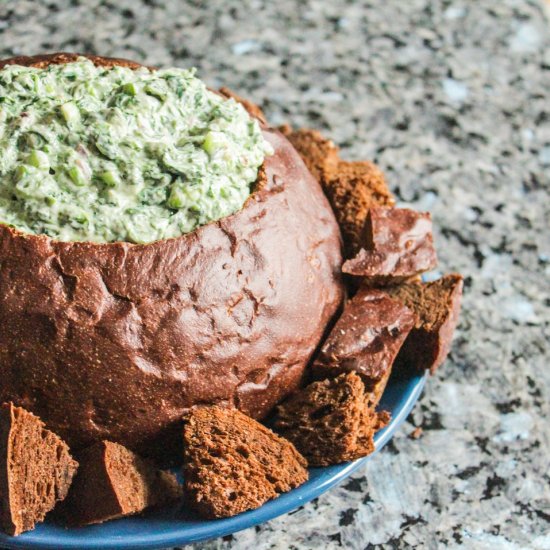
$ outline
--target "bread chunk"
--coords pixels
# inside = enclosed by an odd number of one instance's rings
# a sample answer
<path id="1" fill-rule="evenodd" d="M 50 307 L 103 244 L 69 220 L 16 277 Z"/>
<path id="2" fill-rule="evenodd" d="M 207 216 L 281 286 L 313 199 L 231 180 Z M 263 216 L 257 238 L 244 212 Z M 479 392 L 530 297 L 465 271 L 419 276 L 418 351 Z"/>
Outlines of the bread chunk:
<path id="1" fill-rule="evenodd" d="M 371 283 L 383 284 L 388 282 L 403 281 L 421 273 L 434 268 L 437 264 L 437 258 L 433 242 L 431 217 L 429 213 L 418 212 L 409 209 L 376 207 L 369 209 L 360 242 L 361 248 L 356 256 L 343 264 L 343 272 L 351 275 L 367 277 Z"/>
<path id="2" fill-rule="evenodd" d="M 2 528 L 8 535 L 18 535 L 34 528 L 36 523 L 43 521 L 45 516 L 57 503 L 66 497 L 78 464 L 70 455 L 68 446 L 54 433 L 46 429 L 44 423 L 35 415 L 9 402 L 0 406 L 0 459 L 1 463 L 0 484 L 0 500 L 1 504 L 0 519 Z"/>
<path id="3" fill-rule="evenodd" d="M 341 229 L 344 241 L 345 257 L 349 258 L 354 256 L 361 247 L 361 235 L 370 207 L 383 206 L 389 207 L 394 205 L 395 201 L 393 196 L 387 187 L 383 173 L 376 165 L 368 161 L 340 161 L 337 166 L 337 170 L 332 178 L 325 183 L 324 190 L 332 206 Z"/>
<path id="4" fill-rule="evenodd" d="M 311 466 L 325 466 L 358 459 L 375 451 L 373 437 L 376 431 L 386 425 L 389 420 L 389 413 L 376 411 L 367 394 L 362 379 L 355 373 L 351 372 L 342 374 L 336 378 L 313 382 L 301 391 L 294 394 L 278 407 L 274 425 L 275 430 L 293 443 L 306 458 Z"/>
<path id="5" fill-rule="evenodd" d="M 259 507 L 269 500 L 300 485 L 308 479 L 307 463 L 291 443 L 237 410 L 214 406 L 192 409 L 184 420 L 184 462 L 183 469 L 186 497 L 189 505 L 205 518 L 229 517 Z"/>
<path id="6" fill-rule="evenodd" d="M 122 445 L 108 441 L 101 441 L 84 450 L 79 456 L 80 467 L 62 511 L 64 519 L 71 525 L 83 525 L 99 523 L 109 520 L 139 513 L 148 508 L 158 506 L 176 500 L 182 496 L 182 489 L 179 485 L 174 474 L 159 469 L 151 462 L 140 457 Z"/>
<path id="7" fill-rule="evenodd" d="M 315 378 L 335 377 L 344 372 L 356 372 L 363 380 L 374 404 L 378 402 L 388 380 L 394 360 L 407 335 L 414 325 L 415 316 L 408 308 L 379 290 L 362 287 L 354 297 L 347 303 L 341 316 L 330 333 L 312 367 L 312 372 Z"/>
<path id="8" fill-rule="evenodd" d="M 393 287 L 387 289 L 388 294 L 394 299 L 399 301 L 415 313 L 416 321 L 397 357 L 396 366 L 420 371 L 429 369 L 432 374 L 443 362 L 449 353 L 454 331 L 458 323 L 463 287 L 463 277 L 458 274 L 448 274 L 435 281 L 426 283 L 418 282 L 412 282 Z"/>

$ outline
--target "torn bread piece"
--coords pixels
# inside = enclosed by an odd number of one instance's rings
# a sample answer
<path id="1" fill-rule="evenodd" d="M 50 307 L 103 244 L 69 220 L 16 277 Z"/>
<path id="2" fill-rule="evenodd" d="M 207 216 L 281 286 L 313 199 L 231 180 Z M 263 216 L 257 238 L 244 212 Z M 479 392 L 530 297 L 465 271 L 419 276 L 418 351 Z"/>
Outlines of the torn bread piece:
<path id="1" fill-rule="evenodd" d="M 412 282 L 387 288 L 386 292 L 394 299 L 399 301 L 416 314 L 416 322 L 406 339 L 396 359 L 396 367 L 421 371 L 429 369 L 432 374 L 443 362 L 449 353 L 454 331 L 458 323 L 463 287 L 463 277 L 458 274 L 448 274 L 432 282 Z"/>
<path id="2" fill-rule="evenodd" d="M 395 201 L 393 196 L 387 187 L 383 173 L 375 164 L 367 161 L 357 161 L 353 162 L 339 161 L 335 175 L 323 185 L 325 192 L 334 211 L 342 232 L 346 258 L 353 257 L 361 247 L 361 235 L 370 208 L 378 206 L 390 207 L 394 205 Z"/>
<path id="3" fill-rule="evenodd" d="M 335 377 L 344 372 L 356 372 L 362 378 L 374 404 L 379 401 L 389 377 L 393 363 L 398 352 L 415 322 L 415 315 L 401 303 L 379 290 L 362 287 L 346 305 L 343 312 L 322 347 L 318 356 L 311 367 L 314 379 Z"/>
<path id="4" fill-rule="evenodd" d="M 66 496 L 78 466 L 77 462 L 71 457 L 68 446 L 55 434 L 47 429 L 40 418 L 10 402 L 0 406 L 0 459 L 2 463 L 0 478 L 0 520 L 3 531 L 10 535 L 16 535 L 34 529 L 36 523 L 43 521 L 47 513 L 53 509 L 58 501 L 63 500 Z"/>
<path id="5" fill-rule="evenodd" d="M 437 263 L 437 258 L 432 235 L 432 222 L 430 214 L 402 208 L 383 208 L 377 207 L 369 209 L 361 237 L 361 248 L 355 257 L 344 262 L 342 270 L 344 273 L 368 278 L 371 284 L 383 284 L 403 281 L 436 267 Z"/>
<path id="6" fill-rule="evenodd" d="M 151 507 L 159 506 L 176 500 L 182 496 L 182 489 L 179 485 L 174 474 L 157 468 L 153 463 L 140 457 L 122 445 L 108 441 L 101 441 L 88 448 L 78 455 L 80 465 L 78 473 L 61 510 L 62 517 L 71 525 L 84 525 L 100 523 L 109 520 L 139 513 Z"/>
<path id="7" fill-rule="evenodd" d="M 273 428 L 284 437 L 290 440 L 308 461 L 310 466 L 326 466 L 354 460 L 366 456 L 374 451 L 374 433 L 388 423 L 390 416 L 386 411 L 378 412 L 370 403 L 363 381 L 355 372 L 341 374 L 337 378 L 314 382 L 290 397 L 278 407 Z"/>
<path id="8" fill-rule="evenodd" d="M 206 518 L 229 517 L 261 506 L 269 500 L 302 484 L 308 479 L 307 462 L 291 443 L 237 410 L 213 406 L 193 408 L 184 419 L 184 459 L 183 470 L 186 500 L 190 507 Z"/>

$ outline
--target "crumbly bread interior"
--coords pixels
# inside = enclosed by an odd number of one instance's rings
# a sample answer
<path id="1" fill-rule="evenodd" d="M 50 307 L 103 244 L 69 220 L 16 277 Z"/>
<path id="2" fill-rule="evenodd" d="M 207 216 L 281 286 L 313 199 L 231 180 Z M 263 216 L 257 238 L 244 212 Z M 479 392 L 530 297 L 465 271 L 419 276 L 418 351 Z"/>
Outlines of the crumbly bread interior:
<path id="1" fill-rule="evenodd" d="M 427 283 L 411 282 L 386 289 L 390 296 L 398 300 L 416 314 L 415 325 L 405 341 L 396 359 L 395 367 L 397 371 L 407 371 L 414 370 L 419 372 L 429 369 L 432 375 L 446 358 L 450 350 L 454 330 L 457 326 L 461 303 L 463 284 L 463 277 L 458 274 L 449 274 L 435 281 Z"/>
<path id="2" fill-rule="evenodd" d="M 274 426 L 279 433 L 294 443 L 296 447 L 307 459 L 310 466 L 324 466 L 352 460 L 368 455 L 374 451 L 373 434 L 389 421 L 389 415 L 385 412 L 377 412 L 359 375 L 353 372 L 340 375 L 337 378 L 314 382 L 288 399 L 278 408 Z"/>
<path id="3" fill-rule="evenodd" d="M 335 212 L 342 231 L 345 245 L 346 256 L 351 257 L 357 253 L 361 246 L 361 236 L 369 209 L 374 206 L 384 206 L 389 207 L 394 205 L 395 201 L 393 196 L 387 187 L 383 173 L 376 165 L 368 161 L 358 161 L 352 162 L 340 161 L 333 178 L 326 182 L 325 191 Z"/>
<path id="4" fill-rule="evenodd" d="M 447 320 L 449 313 L 449 304 L 452 296 L 457 286 L 462 281 L 462 277 L 457 274 L 444 275 L 439 279 L 428 283 L 416 282 L 411 282 L 396 286 L 387 288 L 388 295 L 389 294 L 403 303 L 416 314 L 415 328 L 422 328 L 428 331 L 436 330 Z"/>
<path id="5" fill-rule="evenodd" d="M 70 456 L 68 446 L 54 433 L 46 429 L 44 424 L 40 419 L 24 409 L 8 403 L 1 406 L 0 412 L 2 457 L 5 462 L 2 468 L 2 524 L 5 531 L 14 535 L 33 529 L 36 523 L 43 521 L 46 514 L 54 508 L 55 504 L 65 498 L 78 465 Z"/>
<path id="6" fill-rule="evenodd" d="M 225 409 L 215 406 L 192 409 L 184 420 L 184 464 L 183 469 L 187 501 L 192 508 L 207 518 L 228 517 L 260 506 L 269 500 L 296 487 L 308 479 L 306 460 L 300 455 L 291 443 L 283 439 L 264 426 L 235 409 Z"/>

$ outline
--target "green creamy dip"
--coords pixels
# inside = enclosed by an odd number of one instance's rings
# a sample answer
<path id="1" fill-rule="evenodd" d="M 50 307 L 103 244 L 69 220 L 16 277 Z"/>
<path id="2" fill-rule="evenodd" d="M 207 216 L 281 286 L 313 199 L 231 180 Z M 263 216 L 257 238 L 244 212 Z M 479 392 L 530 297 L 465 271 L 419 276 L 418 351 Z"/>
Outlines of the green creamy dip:
<path id="1" fill-rule="evenodd" d="M 241 209 L 249 194 L 265 156 L 274 152 L 263 137 L 258 124 L 239 103 L 210 92 L 192 70 L 172 69 L 159 70 L 97 67 L 84 57 L 74 62 L 40 69 L 12 65 L 0 70 L 0 223 L 9 224 L 26 233 L 45 234 L 57 240 L 103 242 L 124 241 L 143 243 L 178 236 L 193 231 L 196 227 L 232 214 Z"/>

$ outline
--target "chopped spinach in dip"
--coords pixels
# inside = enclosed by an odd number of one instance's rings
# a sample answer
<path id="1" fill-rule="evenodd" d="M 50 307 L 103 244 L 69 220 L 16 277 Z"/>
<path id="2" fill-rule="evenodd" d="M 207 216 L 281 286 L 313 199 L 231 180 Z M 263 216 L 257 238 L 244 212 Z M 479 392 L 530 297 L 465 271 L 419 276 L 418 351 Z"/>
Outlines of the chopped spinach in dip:
<path id="1" fill-rule="evenodd" d="M 260 166 L 272 149 L 262 136 L 258 123 L 236 102 L 209 91 L 192 70 L 170 69 L 159 70 L 97 67 L 84 57 L 74 62 L 40 69 L 13 65 L 0 69 L 0 221 L 27 233 L 48 235 L 56 240 L 105 242 L 124 241 L 143 243 L 178 236 L 193 231 L 196 227 L 232 214 L 240 209 L 250 194 Z"/>

